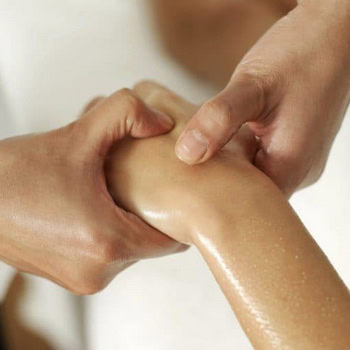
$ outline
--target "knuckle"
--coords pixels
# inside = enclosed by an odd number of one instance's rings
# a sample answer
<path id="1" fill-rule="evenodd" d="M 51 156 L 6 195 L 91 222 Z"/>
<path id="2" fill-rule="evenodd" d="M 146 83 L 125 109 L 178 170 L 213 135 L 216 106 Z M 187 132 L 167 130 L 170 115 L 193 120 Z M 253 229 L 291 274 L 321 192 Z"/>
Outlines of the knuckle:
<path id="1" fill-rule="evenodd" d="M 119 90 L 118 94 L 120 99 L 130 108 L 135 111 L 140 110 L 141 106 L 142 108 L 142 104 L 141 102 L 130 89 L 125 88 L 120 90 Z"/>
<path id="2" fill-rule="evenodd" d="M 94 255 L 95 259 L 98 264 L 107 265 L 114 262 L 118 261 L 120 257 L 119 250 L 119 245 L 114 239 L 110 238 L 106 239 L 99 239 L 95 245 L 94 250 Z"/>
<path id="3" fill-rule="evenodd" d="M 81 296 L 90 295 L 96 294 L 97 293 L 103 290 L 104 286 L 100 283 L 86 280 L 81 280 L 80 282 L 69 288 L 68 288 L 73 294 Z"/>
<path id="4" fill-rule="evenodd" d="M 121 242 L 117 235 L 110 235 L 93 228 L 93 224 L 81 230 L 81 238 L 79 241 L 80 246 L 78 254 L 79 258 L 74 269 L 68 269 L 64 274 L 62 280 L 66 289 L 77 295 L 89 295 L 97 293 L 104 289 L 109 280 L 111 266 L 117 269 L 128 263 L 126 251 L 126 244 Z"/>
<path id="5" fill-rule="evenodd" d="M 95 294 L 101 291 L 106 287 L 110 280 L 110 264 L 114 261 L 110 261 L 110 256 L 100 255 L 91 257 L 88 257 L 77 269 L 67 289 L 77 295 L 90 295 Z M 115 267 L 119 268 L 119 265 Z"/>
<path id="6" fill-rule="evenodd" d="M 106 286 L 106 284 L 102 277 L 100 276 L 104 275 L 101 272 L 101 275 L 90 277 L 84 277 L 87 275 L 85 274 L 80 278 L 79 283 L 76 284 L 74 288 L 73 293 L 79 295 L 92 295 L 101 292 Z"/>
<path id="7" fill-rule="evenodd" d="M 126 97 L 130 95 L 133 95 L 132 91 L 130 89 L 126 88 L 123 88 L 117 91 L 117 95 L 120 97 Z"/>
<path id="8" fill-rule="evenodd" d="M 70 272 L 65 275 L 65 280 L 69 279 L 67 283 L 62 284 L 66 289 L 73 293 L 77 295 L 89 295 L 97 293 L 103 289 L 106 284 L 104 280 L 105 272 L 104 268 L 97 267 L 90 263 L 92 262 L 91 261 L 85 261 L 80 263 L 74 270 L 74 273 Z"/>
<path id="9" fill-rule="evenodd" d="M 263 106 L 266 99 L 267 87 L 266 81 L 264 79 L 258 72 L 252 71 L 243 71 L 238 74 L 237 79 L 239 83 L 240 87 L 243 91 L 249 91 L 249 96 L 255 96 L 255 98 L 252 102 L 260 108 Z"/>
<path id="10" fill-rule="evenodd" d="M 117 237 L 107 235 L 99 230 L 87 228 L 85 232 L 85 239 L 87 243 L 86 245 L 89 252 L 89 256 L 93 264 L 99 266 L 103 266 L 108 264 L 119 260 L 120 258 L 121 245 Z"/>
<path id="11" fill-rule="evenodd" d="M 251 62 L 247 63 L 242 63 L 238 68 L 236 74 L 238 78 L 242 81 L 247 82 L 247 83 L 255 86 L 261 90 L 264 91 L 271 88 L 276 85 L 279 80 L 280 75 L 278 74 L 279 68 L 275 66 L 270 64 L 268 65 L 264 63 L 260 62 Z"/>
<path id="12" fill-rule="evenodd" d="M 244 82 L 248 84 L 257 85 L 262 85 L 264 81 L 263 76 L 264 75 L 261 70 L 252 66 L 247 66 L 243 65 L 238 68 L 236 75 L 236 78 L 240 81 Z"/>
<path id="13" fill-rule="evenodd" d="M 214 123 L 221 127 L 226 128 L 230 127 L 233 124 L 234 120 L 232 106 L 219 99 L 214 99 L 209 101 L 204 105 L 203 109 L 204 115 L 206 115 L 210 117 Z"/>
<path id="14" fill-rule="evenodd" d="M 268 66 L 264 64 L 253 63 L 255 64 L 248 63 L 250 64 L 243 64 L 239 67 L 234 75 L 238 85 L 237 89 L 248 92 L 250 96 L 255 96 L 255 100 L 251 101 L 261 110 L 268 100 L 269 95 L 275 91 L 279 91 L 278 87 L 280 79 L 280 74 L 278 74 L 278 69 L 273 67 Z"/>
<path id="15" fill-rule="evenodd" d="M 144 89 L 148 89 L 152 87 L 153 86 L 153 82 L 150 80 L 145 79 L 143 80 L 142 80 L 138 82 L 134 85 L 134 89 L 135 91 Z"/>
<path id="16" fill-rule="evenodd" d="M 157 88 L 155 89 L 153 89 L 146 98 L 145 101 L 146 103 L 152 106 L 156 106 L 160 104 L 165 100 L 169 100 L 171 98 L 171 94 L 168 91 Z"/>

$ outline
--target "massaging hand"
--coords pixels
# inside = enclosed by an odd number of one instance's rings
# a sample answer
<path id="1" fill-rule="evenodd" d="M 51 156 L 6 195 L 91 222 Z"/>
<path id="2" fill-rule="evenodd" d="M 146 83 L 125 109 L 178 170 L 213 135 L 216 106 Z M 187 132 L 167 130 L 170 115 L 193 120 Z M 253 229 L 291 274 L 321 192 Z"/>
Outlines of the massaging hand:
<path id="1" fill-rule="evenodd" d="M 172 127 L 172 121 L 163 115 L 148 108 L 132 93 L 126 90 L 122 90 L 105 99 L 87 113 L 79 120 L 63 128 L 46 133 L 12 138 L 0 142 L 1 165 L 0 172 L 0 259 L 21 270 L 48 278 L 78 294 L 87 294 L 99 291 L 120 271 L 139 259 L 161 255 L 182 250 L 183 246 L 152 228 L 132 214 L 120 209 L 115 205 L 106 188 L 103 166 L 106 154 L 114 142 L 127 136 L 139 138 L 151 136 L 166 132 Z"/>
<path id="2" fill-rule="evenodd" d="M 188 124 L 177 143 L 176 152 L 180 159 L 190 164 L 205 162 L 215 154 L 238 130 L 245 122 L 260 140 L 260 148 L 255 158 L 255 164 L 276 182 L 275 183 L 288 195 L 292 194 L 296 189 L 312 183 L 318 179 L 324 168 L 333 141 L 343 119 L 350 96 L 350 2 L 346 0 L 329 1 L 325 0 L 303 0 L 289 14 L 278 21 L 255 45 L 241 61 L 226 88 L 215 97 L 204 104 Z"/>

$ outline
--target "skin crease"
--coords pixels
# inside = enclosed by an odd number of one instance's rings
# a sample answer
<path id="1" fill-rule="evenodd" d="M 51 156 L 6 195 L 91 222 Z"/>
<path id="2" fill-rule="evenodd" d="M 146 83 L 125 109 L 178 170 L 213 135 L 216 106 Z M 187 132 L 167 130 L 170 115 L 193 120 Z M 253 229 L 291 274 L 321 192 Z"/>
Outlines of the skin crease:
<path id="1" fill-rule="evenodd" d="M 47 278 L 78 294 L 90 294 L 100 291 L 121 271 L 138 260 L 182 251 L 187 248 L 147 225 L 135 216 L 116 207 L 106 188 L 103 167 L 106 154 L 115 141 L 127 136 L 146 137 L 166 132 L 172 127 L 172 121 L 163 115 L 148 108 L 130 91 L 123 89 L 105 99 L 99 106 L 88 112 L 79 120 L 63 128 L 45 133 L 29 135 L 7 139 L 0 142 L 1 165 L 0 170 L 0 259 L 20 270 Z"/>
<path id="2" fill-rule="evenodd" d="M 136 85 L 135 92 L 154 108 L 169 114 L 177 122 L 172 132 L 162 136 L 141 140 L 130 139 L 119 142 L 111 152 L 105 167 L 109 190 L 117 203 L 140 216 L 148 223 L 183 243 L 196 246 L 206 261 L 240 321 L 253 346 L 258 349 L 348 349 L 350 345 L 350 297 L 347 289 L 325 256 L 295 214 L 283 195 L 271 181 L 251 164 L 257 146 L 248 129 L 243 130 L 212 161 L 196 166 L 187 166 L 177 159 L 173 152 L 173 146 L 181 130 L 197 108 L 155 83 L 146 82 Z"/>
<path id="3" fill-rule="evenodd" d="M 177 142 L 176 151 L 180 159 L 190 164 L 205 162 L 233 136 L 244 122 L 248 122 L 249 127 L 261 141 L 254 163 L 277 184 L 288 197 L 297 190 L 315 182 L 322 174 L 334 139 L 340 127 L 350 100 L 350 44 L 349 40 L 350 24 L 350 4 L 349 0 L 268 1 L 233 1 L 229 0 L 207 1 L 154 1 L 159 28 L 166 46 L 179 61 L 202 76 L 220 84 L 228 83 L 219 94 L 206 102 L 191 120 Z M 185 132 L 195 130 L 201 142 L 194 142 L 195 138 L 185 140 Z M 185 27 L 181 22 L 190 23 Z M 217 29 L 210 31 L 210 26 Z"/>

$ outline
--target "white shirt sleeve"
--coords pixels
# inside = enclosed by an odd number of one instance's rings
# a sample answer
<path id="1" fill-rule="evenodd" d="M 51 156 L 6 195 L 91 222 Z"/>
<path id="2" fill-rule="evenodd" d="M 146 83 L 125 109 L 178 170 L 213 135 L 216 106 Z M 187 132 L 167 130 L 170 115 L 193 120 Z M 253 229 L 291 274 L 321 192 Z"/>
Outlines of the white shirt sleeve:
<path id="1" fill-rule="evenodd" d="M 13 120 L 10 114 L 5 101 L 5 95 L 1 85 L 2 80 L 0 75 L 0 140 L 14 135 L 15 129 Z M 9 286 L 10 281 L 13 277 L 16 270 L 12 267 L 0 261 L 0 304 L 5 296 Z M 1 167 L 1 161 L 0 164 Z"/>

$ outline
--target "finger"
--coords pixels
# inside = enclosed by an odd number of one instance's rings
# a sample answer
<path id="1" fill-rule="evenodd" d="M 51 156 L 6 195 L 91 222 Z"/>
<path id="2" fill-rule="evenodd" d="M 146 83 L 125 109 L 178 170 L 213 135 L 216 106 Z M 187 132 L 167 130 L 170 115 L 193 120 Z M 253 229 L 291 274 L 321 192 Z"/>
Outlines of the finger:
<path id="1" fill-rule="evenodd" d="M 239 73 L 233 75 L 232 80 L 223 91 L 203 105 L 188 124 L 180 136 L 176 145 L 176 152 L 178 157 L 185 162 L 189 164 L 201 163 L 207 160 L 211 157 L 228 142 L 232 135 L 238 131 L 243 123 L 257 119 L 264 109 L 264 92 L 262 86 L 253 75 Z"/>
<path id="2" fill-rule="evenodd" d="M 104 100 L 87 113 L 79 122 L 82 124 L 85 131 L 85 139 L 96 146 L 92 147 L 97 151 L 101 157 L 105 156 L 111 146 L 114 142 L 127 136 L 138 138 L 148 137 L 158 135 L 169 131 L 173 125 L 172 119 L 168 116 L 158 111 L 154 111 L 149 108 L 131 91 L 127 89 L 122 89 Z"/>
<path id="3" fill-rule="evenodd" d="M 137 95 L 147 104 L 153 108 L 161 111 L 169 115 L 180 115 L 188 120 L 188 116 L 192 115 L 198 110 L 198 106 L 194 105 L 167 88 L 160 84 L 152 81 L 143 81 L 135 85 L 134 90 Z"/>

